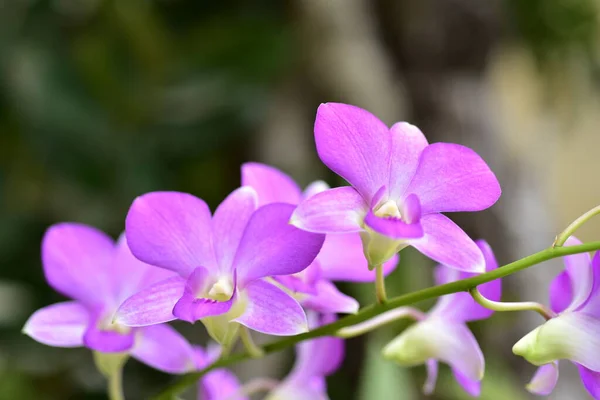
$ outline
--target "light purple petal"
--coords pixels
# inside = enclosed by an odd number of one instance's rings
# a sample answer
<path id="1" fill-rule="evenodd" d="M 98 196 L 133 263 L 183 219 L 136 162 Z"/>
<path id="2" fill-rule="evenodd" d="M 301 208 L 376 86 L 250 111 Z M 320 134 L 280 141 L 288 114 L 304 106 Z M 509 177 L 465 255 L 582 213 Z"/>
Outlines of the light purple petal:
<path id="1" fill-rule="evenodd" d="M 571 280 L 567 271 L 563 269 L 553 280 L 550 285 L 549 294 L 550 292 L 550 308 L 556 313 L 560 313 L 567 309 L 571 303 L 573 298 L 573 294 Z"/>
<path id="2" fill-rule="evenodd" d="M 326 182 L 319 180 L 311 183 L 306 187 L 302 194 L 302 199 L 306 199 L 313 196 L 314 195 L 325 191 L 330 189 L 330 187 Z"/>
<path id="3" fill-rule="evenodd" d="M 112 281 L 112 286 L 114 290 L 114 308 L 116 308 L 124 301 L 131 296 L 144 289 L 154 284 L 169 278 L 175 276 L 174 272 L 144 263 L 133 256 L 127 244 L 124 233 L 118 240 L 116 251 L 111 266 L 109 277 Z"/>
<path id="4" fill-rule="evenodd" d="M 96 306 L 103 305 L 107 296 L 111 297 L 113 290 L 107 273 L 114 253 L 114 243 L 112 239 L 99 230 L 85 225 L 73 223 L 63 223 L 51 226 L 44 236 L 42 243 L 42 259 L 45 276 L 49 284 L 57 291 L 89 306 Z"/>
<path id="5" fill-rule="evenodd" d="M 468 377 L 455 368 L 451 369 L 456 380 L 463 388 L 468 394 L 474 397 L 478 397 L 481 392 L 481 380 L 473 379 Z"/>
<path id="6" fill-rule="evenodd" d="M 352 184 L 365 198 L 369 202 L 378 189 L 389 182 L 389 165 L 391 146 L 391 137 L 388 127 L 376 117 L 367 111 L 354 106 L 336 103 L 328 103 L 319 105 L 314 128 L 317 151 L 322 161 L 332 170 Z"/>
<path id="7" fill-rule="evenodd" d="M 493 311 L 483 307 L 474 301 L 470 294 L 463 292 L 460 292 L 440 297 L 436 304 L 429 314 L 457 322 L 464 322 L 485 319 L 492 315 Z M 460 271 L 448 268 L 441 265 L 435 269 L 436 284 L 442 284 L 477 276 L 474 274 Z M 493 301 L 499 301 L 501 297 L 501 279 L 498 279 L 478 286 L 480 293 L 485 297 Z M 496 269 L 498 265 L 493 253 L 487 242 L 479 239 L 476 243 L 483 253 L 486 261 L 486 272 Z"/>
<path id="8" fill-rule="evenodd" d="M 245 229 L 253 213 L 257 208 L 257 194 L 252 187 L 244 186 L 233 191 L 219 206 L 216 210 L 212 221 L 215 251 L 217 260 L 221 274 L 227 274 L 231 272 L 232 263 L 236 252 Z"/>
<path id="9" fill-rule="evenodd" d="M 375 271 L 368 268 L 368 263 L 364 255 L 363 246 L 359 233 L 352 233 L 350 234 L 327 235 L 322 248 L 317 258 L 321 267 L 321 276 L 325 279 L 333 281 L 370 282 L 375 280 Z M 383 264 L 383 271 L 386 276 L 396 268 L 399 258 L 398 254 L 393 256 L 395 257 Z"/>
<path id="10" fill-rule="evenodd" d="M 126 232 L 128 245 L 135 256 L 144 262 L 174 271 L 186 278 L 193 269 L 200 266 L 210 269 L 216 266 L 211 228 L 211 216 L 209 208 L 204 201 L 190 194 L 177 192 L 153 192 L 138 197 L 133 203 L 128 213 L 126 221 Z"/>
<path id="11" fill-rule="evenodd" d="M 485 261 L 482 252 L 469 236 L 459 227 L 447 217 L 441 214 L 429 214 L 422 217 L 420 221 L 425 234 L 422 238 L 409 240 L 409 243 L 422 253 L 445 266 L 467 272 L 480 273 L 485 271 Z"/>
<path id="12" fill-rule="evenodd" d="M 581 306 L 589 297 L 594 283 L 594 277 L 591 260 L 589 253 L 581 253 L 564 257 L 565 269 L 569 277 L 572 296 L 571 302 L 566 310 L 574 310 Z M 564 245 L 571 246 L 581 244 L 579 240 L 574 237 L 570 237 Z M 556 297 L 556 293 L 551 293 L 551 297 Z"/>
<path id="13" fill-rule="evenodd" d="M 104 353 L 121 352 L 129 351 L 133 347 L 135 335 L 131 329 L 128 329 L 124 332 L 113 330 L 108 328 L 104 329 L 100 328 L 97 323 L 94 323 L 89 326 L 84 335 L 83 340 L 85 346 L 93 350 Z"/>
<path id="14" fill-rule="evenodd" d="M 255 280 L 247 285 L 244 291 L 247 298 L 247 302 L 246 309 L 242 315 L 234 320 L 251 329 L 262 333 L 280 336 L 286 336 L 298 334 L 308 330 L 306 315 L 298 302 L 283 291 L 275 286 L 262 280 Z"/>
<path id="15" fill-rule="evenodd" d="M 415 126 L 405 122 L 400 122 L 393 125 L 390 130 L 391 138 L 390 178 L 389 185 L 391 198 L 398 198 L 404 194 L 416 171 L 419 163 L 419 159 L 422 152 L 428 144 L 427 140 L 421 131 Z"/>
<path id="16" fill-rule="evenodd" d="M 600 372 L 595 372 L 580 365 L 578 365 L 579 371 L 583 384 L 585 388 L 592 397 L 596 400 L 600 400 Z"/>
<path id="17" fill-rule="evenodd" d="M 196 368 L 195 355 L 193 348 L 183 336 L 172 327 L 166 324 L 162 324 L 137 329 L 134 346 L 131 352 L 132 356 L 142 362 L 156 369 L 169 373 L 176 374 L 180 374 L 192 371 Z"/>
<path id="18" fill-rule="evenodd" d="M 127 299 L 118 309 L 115 316 L 115 321 L 120 324 L 128 326 L 145 326 L 158 324 L 174 320 L 173 309 L 178 300 L 183 296 L 186 284 L 186 280 L 178 276 L 176 276 L 155 284 L 143 290 Z"/>
<path id="19" fill-rule="evenodd" d="M 539 367 L 529 383 L 527 384 L 526 389 L 531 393 L 542 396 L 547 396 L 551 394 L 558 380 L 559 375 L 558 362 L 551 362 L 553 363 L 546 364 Z"/>
<path id="20" fill-rule="evenodd" d="M 198 395 L 200 400 L 247 400 L 248 396 L 239 395 L 235 395 L 241 391 L 242 387 L 237 377 L 233 373 L 226 369 L 218 369 L 210 372 L 202 378 L 200 382 Z"/>
<path id="21" fill-rule="evenodd" d="M 38 310 L 29 318 L 23 328 L 23 332 L 38 342 L 51 346 L 60 347 L 78 347 L 83 346 L 83 336 L 89 323 L 90 317 L 88 311 L 80 304 L 76 302 L 64 302 L 51 305 Z"/>
<path id="22" fill-rule="evenodd" d="M 421 202 L 423 214 L 459 211 L 477 211 L 485 209 L 494 204 L 500 196 L 501 190 L 498 180 L 482 158 L 471 149 L 457 144 L 443 143 L 436 143 L 426 147 L 422 152 L 416 173 L 406 192 L 416 194 Z"/>
<path id="23" fill-rule="evenodd" d="M 423 228 L 420 223 L 408 223 L 399 218 L 391 217 L 377 217 L 372 210 L 367 213 L 364 221 L 366 225 L 376 232 L 387 237 L 398 239 L 414 239 L 421 238 L 424 233 Z"/>
<path id="24" fill-rule="evenodd" d="M 312 232 L 323 233 L 342 233 L 359 232 L 363 230 L 362 226 L 362 222 L 368 210 L 368 204 L 354 188 L 348 187 L 339 187 L 321 192 L 301 202 L 291 217 L 291 223 L 301 229 Z"/>
<path id="25" fill-rule="evenodd" d="M 301 188 L 287 175 L 275 168 L 267 165 L 254 162 L 249 162 L 242 165 L 241 169 L 242 181 L 242 185 L 253 187 L 258 196 L 258 203 L 259 207 L 267 204 L 281 202 L 296 205 L 301 201 Z"/>
<path id="26" fill-rule="evenodd" d="M 302 305 L 306 308 L 317 311 L 321 313 L 347 313 L 352 314 L 358 312 L 359 307 L 359 303 L 353 298 L 344 294 L 337 289 L 333 283 L 325 280 L 321 280 L 316 283 L 317 294 L 313 295 L 307 295 L 307 297 L 301 301 Z"/>
<path id="27" fill-rule="evenodd" d="M 580 307 L 579 311 L 583 311 L 600 319 L 600 252 L 596 252 L 596 253 L 592 261 L 592 265 L 593 275 L 594 284 L 592 289 L 590 295 L 585 304 Z"/>
<path id="28" fill-rule="evenodd" d="M 345 356 L 344 343 L 343 339 L 329 336 L 319 338 L 302 342 L 296 346 L 297 352 L 297 356 L 295 364 L 286 381 L 293 382 L 297 385 L 309 386 L 312 377 L 325 377 L 335 372 L 341 365 Z M 321 325 L 325 325 L 335 321 L 335 316 L 331 314 L 322 315 L 320 322 L 317 318 L 317 324 L 311 324 L 311 328 L 316 328 Z M 315 320 L 315 313 L 310 313 L 311 320 Z"/>
<path id="29" fill-rule="evenodd" d="M 302 271 L 312 263 L 320 250 L 324 240 L 324 235 L 303 231 L 289 224 L 290 217 L 294 209 L 292 205 L 280 203 L 275 203 L 261 207 L 252 216 L 243 235 L 233 264 L 237 271 L 241 289 L 248 283 L 259 278 L 277 275 L 288 275 Z"/>
<path id="30" fill-rule="evenodd" d="M 438 362 L 434 359 L 428 359 L 425 363 L 427 375 L 426 380 L 423 387 L 423 393 L 426 395 L 430 395 L 434 392 L 437 381 L 439 367 Z"/>

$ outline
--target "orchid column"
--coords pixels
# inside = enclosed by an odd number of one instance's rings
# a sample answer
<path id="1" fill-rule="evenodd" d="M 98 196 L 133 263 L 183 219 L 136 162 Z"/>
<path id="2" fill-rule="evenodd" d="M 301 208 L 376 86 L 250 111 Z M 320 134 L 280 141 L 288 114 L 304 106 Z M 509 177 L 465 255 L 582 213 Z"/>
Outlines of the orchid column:
<path id="1" fill-rule="evenodd" d="M 319 157 L 333 171 L 349 182 L 351 186 L 335 188 L 317 194 L 302 202 L 292 216 L 292 223 L 301 229 L 319 233 L 341 233 L 360 232 L 364 251 L 370 268 L 378 270 L 377 289 L 379 302 L 385 301 L 382 264 L 410 244 L 427 256 L 449 267 L 468 272 L 485 272 L 485 264 L 483 254 L 463 230 L 441 213 L 447 212 L 484 210 L 494 204 L 501 194 L 499 183 L 487 165 L 473 150 L 457 144 L 439 143 L 430 145 L 417 127 L 404 122 L 396 123 L 390 128 L 369 112 L 350 105 L 327 103 L 318 108 L 315 126 L 315 139 Z"/>

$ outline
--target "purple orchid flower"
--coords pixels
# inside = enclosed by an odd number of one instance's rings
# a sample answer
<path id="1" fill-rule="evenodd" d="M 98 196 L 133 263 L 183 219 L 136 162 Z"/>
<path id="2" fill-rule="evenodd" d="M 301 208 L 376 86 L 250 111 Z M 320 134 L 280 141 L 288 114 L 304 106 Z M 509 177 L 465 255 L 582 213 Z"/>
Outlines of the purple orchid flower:
<path id="1" fill-rule="evenodd" d="M 237 377 L 229 370 L 224 368 L 220 368 L 211 371 L 201 378 L 198 387 L 198 400 L 248 400 L 248 397 L 243 395 L 241 392 L 242 387 Z M 204 369 L 217 360 L 220 355 L 221 347 L 210 346 L 205 350 L 198 346 L 194 346 L 197 366 L 198 370 Z"/>
<path id="2" fill-rule="evenodd" d="M 438 361 L 442 361 L 450 365 L 457 382 L 472 396 L 478 396 L 480 392 L 480 383 L 484 374 L 484 358 L 476 339 L 467 326 L 466 322 L 485 319 L 491 316 L 492 311 L 481 306 L 474 301 L 468 292 L 460 292 L 441 297 L 433 308 L 425 316 L 417 310 L 406 307 L 405 314 L 418 317 L 419 321 L 407 329 L 385 347 L 383 351 L 384 357 L 405 366 L 411 366 L 425 363 L 428 375 L 423 391 L 428 394 L 432 393 L 436 384 L 438 369 Z M 438 285 L 468 278 L 475 275 L 443 266 L 438 266 L 435 271 L 435 280 Z M 480 292 L 490 299 L 497 301 L 501 296 L 501 280 L 496 280 L 479 286 Z M 491 249 L 485 241 L 479 239 L 476 243 L 484 255 L 487 271 L 497 268 L 497 263 Z M 397 313 L 403 310 L 392 310 Z"/>
<path id="3" fill-rule="evenodd" d="M 375 273 L 368 270 L 368 265 L 363 250 L 361 239 L 358 233 L 327 235 L 321 250 L 311 265 L 297 274 L 273 277 L 277 282 L 293 292 L 302 305 L 306 307 L 322 313 L 354 313 L 358 311 L 359 305 L 356 300 L 340 292 L 331 281 L 364 282 L 370 282 L 375 280 Z M 311 183 L 303 193 L 299 186 L 287 175 L 273 167 L 257 163 L 247 163 L 242 166 L 242 185 L 253 187 L 258 195 L 259 206 L 280 202 L 296 205 L 306 198 L 329 189 L 328 185 L 324 182 L 318 181 Z M 394 255 L 383 267 L 385 276 L 394 270 L 398 263 L 398 255 Z"/>
<path id="4" fill-rule="evenodd" d="M 328 400 L 325 377 L 335 372 L 340 366 L 344 357 L 344 344 L 343 339 L 335 337 L 323 337 L 299 343 L 297 347 L 296 361 L 292 370 L 284 380 L 267 396 L 265 400 Z M 311 327 L 331 323 L 335 321 L 334 315 L 323 315 L 319 318 L 315 313 L 309 313 Z"/>
<path id="5" fill-rule="evenodd" d="M 513 346 L 513 352 L 535 365 L 540 367 L 527 387 L 530 392 L 540 395 L 547 395 L 552 392 L 558 379 L 558 361 L 562 359 L 570 360 L 577 365 L 584 386 L 594 399 L 600 399 L 600 321 L 600 252 L 597 253 L 592 261 L 587 253 L 568 256 L 564 257 L 565 268 L 553 281 L 550 286 L 550 305 L 553 312 L 558 314 L 525 336 Z M 565 245 L 576 245 L 582 243 L 571 236 Z"/>
<path id="6" fill-rule="evenodd" d="M 449 267 L 470 272 L 481 272 L 485 270 L 483 255 L 467 234 L 441 212 L 476 211 L 486 209 L 495 203 L 501 194 L 499 183 L 487 165 L 473 150 L 457 144 L 439 143 L 430 145 L 417 127 L 404 122 L 396 123 L 390 129 L 375 116 L 365 110 L 345 104 L 327 103 L 318 108 L 315 126 L 315 140 L 319 157 L 332 170 L 349 182 L 352 186 L 335 188 L 317 194 L 302 202 L 293 215 L 292 223 L 304 230 L 322 233 L 341 233 L 360 232 L 370 266 L 379 266 L 410 244 L 427 256 Z"/>
<path id="7" fill-rule="evenodd" d="M 232 344 L 240 324 L 254 330 L 273 335 L 294 335 L 307 330 L 307 322 L 303 309 L 296 300 L 276 286 L 261 278 L 298 273 L 310 265 L 318 253 L 324 240 L 324 236 L 299 230 L 288 223 L 294 207 L 288 204 L 270 204 L 257 209 L 257 195 L 251 187 L 242 187 L 231 193 L 216 210 L 213 217 L 205 202 L 190 194 L 174 192 L 152 192 L 137 198 L 132 205 L 126 220 L 126 236 L 133 254 L 144 262 L 177 272 L 177 276 L 158 283 L 126 300 L 117 311 L 117 321 L 128 326 L 147 326 L 178 318 L 190 322 L 201 321 L 215 340 L 223 345 Z"/>
<path id="8" fill-rule="evenodd" d="M 185 373 L 194 369 L 194 356 L 192 347 L 176 330 L 167 325 L 159 325 L 143 328 L 130 328 L 112 322 L 113 315 L 123 300 L 142 289 L 173 274 L 169 272 L 143 263 L 132 256 L 123 235 L 116 245 L 111 238 L 95 228 L 75 223 L 61 223 L 48 228 L 42 243 L 42 260 L 46 280 L 55 290 L 75 300 L 50 305 L 35 312 L 24 325 L 23 332 L 37 341 L 55 347 L 85 347 L 101 353 L 126 352 L 143 363 L 168 373 Z"/>

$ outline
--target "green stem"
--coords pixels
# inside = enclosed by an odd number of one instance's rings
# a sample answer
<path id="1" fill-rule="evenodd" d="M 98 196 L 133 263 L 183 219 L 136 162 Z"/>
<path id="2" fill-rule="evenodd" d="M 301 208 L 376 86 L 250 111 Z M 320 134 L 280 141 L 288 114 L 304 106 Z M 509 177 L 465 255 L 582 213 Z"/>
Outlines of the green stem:
<path id="1" fill-rule="evenodd" d="M 240 337 L 244 346 L 250 357 L 255 358 L 260 358 L 264 356 L 264 352 L 260 347 L 255 344 L 247 327 L 241 325 L 240 333 Z"/>
<path id="2" fill-rule="evenodd" d="M 378 304 L 383 304 L 387 301 L 387 297 L 385 285 L 385 279 L 383 271 L 383 265 L 382 264 L 375 266 L 376 274 L 375 287 L 376 285 L 376 296 Z"/>
<path id="3" fill-rule="evenodd" d="M 361 335 L 403 318 L 409 318 L 418 321 L 424 319 L 425 315 L 418 309 L 411 307 L 400 307 L 386 312 L 364 322 L 340 329 L 336 334 L 336 336 L 344 338 L 349 338 Z"/>
<path id="4" fill-rule="evenodd" d="M 552 319 L 555 315 L 552 311 L 540 303 L 534 302 L 499 302 L 490 300 L 483 296 L 479 290 L 475 287 L 470 289 L 469 292 L 475 301 L 482 306 L 488 309 L 501 312 L 512 311 L 525 311 L 530 310 L 538 313 L 547 320 Z"/>
<path id="5" fill-rule="evenodd" d="M 109 399 L 112 400 L 125 400 L 122 387 L 122 367 L 116 371 L 114 371 L 111 375 L 107 377 L 108 381 L 108 385 Z"/>
<path id="6" fill-rule="evenodd" d="M 319 337 L 335 335 L 340 329 L 366 321 L 387 311 L 449 294 L 467 291 L 484 283 L 507 276 L 545 261 L 563 256 L 600 250 L 600 242 L 591 242 L 579 245 L 563 247 L 549 248 L 491 271 L 466 279 L 424 289 L 396 297 L 383 304 L 376 304 L 363 308 L 356 314 L 347 316 L 332 323 L 302 334 L 277 340 L 263 347 L 263 351 L 267 354 L 285 349 L 303 341 Z M 224 367 L 251 358 L 247 352 L 240 354 L 234 354 L 220 359 L 208 367 L 198 372 L 187 374 L 181 378 L 156 398 L 162 400 L 168 400 L 188 387 L 196 383 L 198 379 L 208 372 L 216 368 Z"/>
<path id="7" fill-rule="evenodd" d="M 553 247 L 562 247 L 569 237 L 586 222 L 596 215 L 600 214 L 600 205 L 593 208 L 585 213 L 579 217 L 574 221 L 562 232 L 557 236 L 552 246 Z"/>

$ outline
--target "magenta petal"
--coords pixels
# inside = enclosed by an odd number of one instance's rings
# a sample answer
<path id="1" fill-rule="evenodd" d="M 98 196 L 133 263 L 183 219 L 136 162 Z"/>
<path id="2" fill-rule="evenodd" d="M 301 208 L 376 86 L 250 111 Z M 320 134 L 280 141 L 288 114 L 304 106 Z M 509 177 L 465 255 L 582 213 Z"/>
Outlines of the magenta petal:
<path id="1" fill-rule="evenodd" d="M 99 328 L 96 323 L 91 324 L 85 333 L 83 338 L 85 346 L 96 351 L 106 353 L 130 351 L 134 344 L 134 333 L 130 329 L 126 332 L 121 332 L 114 330 Z"/>
<path id="2" fill-rule="evenodd" d="M 380 187 L 387 184 L 389 180 L 389 165 L 391 145 L 391 136 L 386 125 L 368 111 L 353 106 L 336 103 L 327 103 L 319 105 L 314 128 L 317 151 L 322 161 L 332 170 L 352 184 L 365 198 L 369 203 L 371 198 Z"/>
<path id="3" fill-rule="evenodd" d="M 203 318 L 225 314 L 230 310 L 235 300 L 235 295 L 226 301 L 219 301 L 208 298 L 195 298 L 192 293 L 186 291 L 179 301 L 178 301 L 173 310 L 173 314 L 180 319 L 188 322 L 193 323 Z"/>
<path id="4" fill-rule="evenodd" d="M 136 333 L 135 344 L 131 351 L 131 355 L 138 360 L 156 369 L 169 373 L 176 374 L 181 374 L 195 370 L 195 356 L 193 348 L 185 338 L 171 326 L 164 324 L 138 328 Z"/>
<path id="5" fill-rule="evenodd" d="M 549 291 L 550 293 L 550 308 L 556 313 L 560 313 L 567 309 L 571 303 L 573 298 L 573 293 L 571 284 L 571 280 L 567 271 L 564 270 L 556 276 L 551 283 Z"/>
<path id="6" fill-rule="evenodd" d="M 111 238 L 95 228 L 80 224 L 72 223 L 62 223 L 50 227 L 44 236 L 42 243 L 42 259 L 45 275 L 48 282 L 53 288 L 65 295 L 88 305 L 98 306 L 104 304 L 107 296 L 112 297 L 113 289 L 107 273 L 111 263 L 114 252 L 114 243 Z"/>
<path id="7" fill-rule="evenodd" d="M 452 368 L 453 374 L 456 380 L 463 388 L 468 394 L 474 397 L 478 397 L 481 392 L 481 381 L 479 380 L 471 379 L 459 371 L 458 369 Z"/>
<path id="8" fill-rule="evenodd" d="M 297 205 L 301 199 L 301 191 L 298 185 L 287 175 L 275 168 L 267 165 L 253 162 L 242 164 L 241 170 L 242 180 L 242 185 L 252 187 L 256 192 L 258 196 L 258 205 L 262 206 L 267 204 L 279 202 Z"/>
<path id="9" fill-rule="evenodd" d="M 363 230 L 362 225 L 362 221 L 368 210 L 367 204 L 360 194 L 353 187 L 340 187 L 320 192 L 301 202 L 291 217 L 291 223 L 301 229 L 312 232 L 323 233 L 340 233 L 359 232 Z"/>
<path id="10" fill-rule="evenodd" d="M 195 268 L 199 266 L 210 268 L 216 266 L 211 227 L 211 216 L 209 208 L 204 201 L 190 194 L 177 192 L 152 192 L 139 197 L 133 202 L 126 219 L 126 229 L 127 241 L 132 252 L 137 258 L 147 263 L 175 271 L 185 278 Z"/>
<path id="11" fill-rule="evenodd" d="M 589 297 L 594 284 L 594 277 L 591 259 L 588 252 L 566 256 L 564 257 L 565 269 L 569 277 L 572 290 L 571 291 L 573 296 L 570 304 L 567 309 L 572 310 L 576 309 L 582 305 Z M 571 246 L 581 244 L 579 240 L 574 237 L 570 237 L 565 244 L 567 246 Z"/>
<path id="12" fill-rule="evenodd" d="M 536 370 L 536 372 L 526 387 L 528 391 L 536 395 L 547 396 L 551 394 L 558 380 L 559 375 L 558 362 L 554 362 L 543 365 Z"/>
<path id="13" fill-rule="evenodd" d="M 325 279 L 332 281 L 370 282 L 375 280 L 375 271 L 368 268 L 368 263 L 364 255 L 363 246 L 359 233 L 351 233 L 349 234 L 327 235 L 322 248 L 317 258 L 321 267 L 321 276 Z M 383 271 L 386 276 L 396 268 L 399 259 L 398 255 L 393 255 L 395 256 L 383 265 Z"/>
<path id="14" fill-rule="evenodd" d="M 442 212 L 465 211 L 477 211 L 485 209 L 494 204 L 500 196 L 501 190 L 498 180 L 482 158 L 469 148 L 457 144 L 443 143 L 436 143 L 426 147 L 422 152 L 418 168 L 414 177 L 406 192 L 415 194 L 420 198 L 423 214 Z"/>
<path id="15" fill-rule="evenodd" d="M 118 309 L 115 316 L 115 321 L 120 324 L 128 326 L 145 326 L 158 324 L 174 320 L 173 309 L 178 300 L 183 296 L 186 284 L 186 280 L 178 276 L 176 276 L 155 284 L 143 290 L 127 299 Z"/>
<path id="16" fill-rule="evenodd" d="M 242 315 L 234 320 L 234 321 L 246 326 L 253 330 L 267 334 L 281 336 L 286 336 L 298 334 L 308 330 L 306 315 L 298 302 L 282 290 L 271 284 L 261 280 L 257 280 L 248 284 L 244 291 L 247 298 L 247 302 L 246 309 Z"/>
<path id="17" fill-rule="evenodd" d="M 317 294 L 309 295 L 303 300 L 301 302 L 304 307 L 321 313 L 347 313 L 352 314 L 358 312 L 359 307 L 359 303 L 353 298 L 344 294 L 337 289 L 333 283 L 325 280 L 321 280 L 316 283 Z"/>
<path id="18" fill-rule="evenodd" d="M 289 224 L 289 220 L 295 206 L 281 203 L 274 203 L 262 207 L 253 214 L 244 233 L 234 260 L 234 265 L 237 270 L 240 288 L 253 280 L 268 276 L 293 274 L 302 271 L 312 263 L 320 250 L 324 240 L 324 235 L 303 231 Z"/>
<path id="19" fill-rule="evenodd" d="M 419 163 L 419 159 L 422 152 L 428 144 L 427 140 L 421 131 L 415 126 L 405 122 L 400 122 L 393 125 L 390 130 L 391 138 L 390 178 L 389 185 L 391 198 L 398 198 L 404 194 L 416 171 Z"/>
<path id="20" fill-rule="evenodd" d="M 379 217 L 374 214 L 373 211 L 369 211 L 366 216 L 364 221 L 366 225 L 379 234 L 396 239 L 414 239 L 422 237 L 424 233 L 423 228 L 420 223 L 405 223 L 401 218 L 387 217 Z"/>
<path id="21" fill-rule="evenodd" d="M 232 263 L 236 252 L 245 229 L 251 216 L 258 206 L 257 194 L 252 187 L 246 186 L 237 189 L 230 194 L 219 206 L 216 210 L 212 222 L 214 238 L 214 246 L 219 269 L 223 275 L 231 272 Z"/>
<path id="22" fill-rule="evenodd" d="M 76 302 L 64 302 L 51 305 L 38 310 L 28 319 L 23 329 L 23 332 L 38 342 L 51 346 L 60 347 L 78 347 L 83 346 L 83 337 L 90 320 L 89 314 L 85 307 Z"/>
<path id="23" fill-rule="evenodd" d="M 206 374 L 200 381 L 198 394 L 200 400 L 226 400 L 230 399 L 241 400 L 247 400 L 248 396 L 239 395 L 242 387 L 237 377 L 233 373 L 226 369 L 217 369 Z"/>
<path id="24" fill-rule="evenodd" d="M 592 265 L 593 275 L 594 284 L 589 297 L 584 305 L 580 307 L 580 311 L 583 311 L 589 314 L 593 315 L 597 318 L 600 318 L 600 252 L 596 252 L 596 253 L 592 261 Z"/>
<path id="25" fill-rule="evenodd" d="M 424 231 L 424 237 L 417 239 L 412 239 L 408 242 L 422 253 L 448 267 L 467 272 L 480 273 L 485 271 L 485 261 L 482 252 L 469 236 L 464 231 L 448 218 L 441 214 L 429 214 L 422 217 L 420 221 Z"/>
<path id="26" fill-rule="evenodd" d="M 585 388 L 592 397 L 596 400 L 600 400 L 600 372 L 595 372 L 580 365 L 578 365 L 580 376 L 583 384 Z"/>

